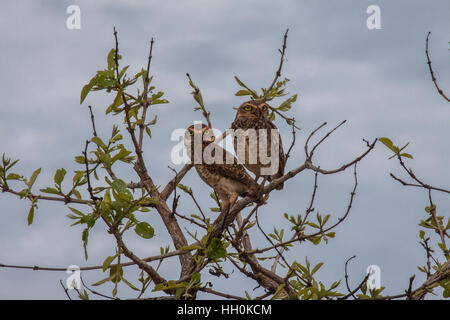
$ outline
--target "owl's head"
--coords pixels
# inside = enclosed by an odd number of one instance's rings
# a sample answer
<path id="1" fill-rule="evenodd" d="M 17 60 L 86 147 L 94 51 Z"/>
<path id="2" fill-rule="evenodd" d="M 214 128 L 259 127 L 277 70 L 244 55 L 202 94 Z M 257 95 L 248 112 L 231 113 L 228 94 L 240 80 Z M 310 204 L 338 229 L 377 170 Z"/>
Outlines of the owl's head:
<path id="1" fill-rule="evenodd" d="M 194 146 L 194 143 L 199 143 L 204 147 L 209 144 L 215 141 L 215 137 L 212 129 L 208 126 L 204 124 L 199 123 L 192 125 L 186 129 L 184 139 L 184 144 L 188 147 Z"/>
<path id="2" fill-rule="evenodd" d="M 238 109 L 236 118 L 242 117 L 251 118 L 264 118 L 268 119 L 269 117 L 269 107 L 265 102 L 256 100 L 251 100 L 243 103 Z"/>

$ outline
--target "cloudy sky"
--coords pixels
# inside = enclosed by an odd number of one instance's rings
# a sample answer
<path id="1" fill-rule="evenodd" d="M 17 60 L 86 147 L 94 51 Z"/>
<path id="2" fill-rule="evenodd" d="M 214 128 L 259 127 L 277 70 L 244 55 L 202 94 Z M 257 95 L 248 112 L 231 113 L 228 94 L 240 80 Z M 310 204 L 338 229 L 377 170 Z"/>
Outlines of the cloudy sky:
<path id="1" fill-rule="evenodd" d="M 145 157 L 156 184 L 163 185 L 171 178 L 170 151 L 175 144 L 169 137 L 174 129 L 186 127 L 202 117 L 193 111 L 194 104 L 185 75 L 188 71 L 202 91 L 214 126 L 222 130 L 227 129 L 234 118 L 234 110 L 244 99 L 233 95 L 239 89 L 233 78 L 236 74 L 253 88 L 268 87 L 279 60 L 278 52 L 285 29 L 290 28 L 283 75 L 291 79 L 288 91 L 300 95 L 290 113 L 302 129 L 288 167 L 293 168 L 304 160 L 302 145 L 309 133 L 326 120 L 331 127 L 346 119 L 347 123 L 319 149 L 316 160 L 322 168 L 335 168 L 355 157 L 366 148 L 362 140 L 388 136 L 400 145 L 410 142 L 409 151 L 415 158 L 407 162 L 426 182 L 449 188 L 450 145 L 448 141 L 450 106 L 436 92 L 428 72 L 424 50 L 427 32 L 431 30 L 430 49 L 434 68 L 441 87 L 450 90 L 449 50 L 450 6 L 449 1 L 289 1 L 137 1 L 15 1 L 0 3 L 1 52 L 0 152 L 20 161 L 16 170 L 28 177 L 37 168 L 43 168 L 35 189 L 51 185 L 55 170 L 64 166 L 69 172 L 81 168 L 72 161 L 82 150 L 91 133 L 87 104 L 93 105 L 99 134 L 107 138 L 113 123 L 121 121 L 103 113 L 114 97 L 98 92 L 90 94 L 83 105 L 79 105 L 80 91 L 98 69 L 105 68 L 107 52 L 113 47 L 112 26 L 118 28 L 122 65 L 130 64 L 130 74 L 145 66 L 150 37 L 155 38 L 152 72 L 157 89 L 164 91 L 170 104 L 152 108 L 151 115 L 158 115 L 158 125 L 153 128 L 153 138 L 145 143 Z M 402 187 L 388 176 L 391 171 L 404 175 L 385 147 L 380 144 L 358 167 L 359 186 L 349 219 L 336 229 L 337 237 L 328 243 L 317 246 L 302 244 L 286 256 L 303 263 L 306 256 L 313 263 L 326 262 L 317 276 L 328 285 L 337 280 L 344 280 L 344 262 L 352 255 L 358 256 L 350 265 L 351 286 L 356 286 L 364 276 L 367 266 L 374 264 L 381 267 L 381 281 L 388 294 L 401 293 L 407 287 L 409 277 L 415 273 L 419 281 L 424 279 L 415 266 L 425 263 L 425 254 L 418 242 L 418 221 L 425 217 L 424 207 L 428 205 L 426 193 Z M 97 265 L 114 252 L 115 241 L 100 223 L 90 232 L 88 261 L 84 260 L 80 227 L 71 227 L 65 206 L 41 201 L 32 226 L 25 225 L 30 203 L 8 194 L 0 194 L 0 264 L 41 266 Z M 67 278 L 67 273 L 6 269 L 0 269 L 0 299 L 65 299 L 65 294 L 58 282 Z M 307 208 L 313 184 L 313 174 L 303 173 L 286 183 L 284 191 L 271 194 L 270 204 L 260 211 L 261 224 L 268 233 L 274 226 L 288 228 L 282 214 L 298 215 Z M 316 210 L 337 220 L 345 211 L 353 180 L 351 170 L 332 176 L 320 176 Z M 125 240 L 135 253 L 144 256 L 158 255 L 160 246 L 171 244 L 156 212 L 144 218 L 156 228 L 156 237 L 147 241 L 130 234 Z M 254 282 L 234 272 L 229 279 L 213 279 L 205 274 L 204 281 L 218 281 L 215 287 L 242 296 L 246 287 L 254 297 L 261 292 Z M 183 181 L 194 188 L 204 209 L 213 206 L 208 190 L 192 170 Z M 373 3 L 381 7 L 381 30 L 368 30 L 366 8 Z M 66 29 L 67 8 L 72 3 L 81 8 L 81 30 Z M 177 259 L 164 262 L 162 274 L 170 279 L 178 275 Z M 450 198 L 436 193 L 434 197 L 440 214 L 448 214 Z M 290 128 L 276 119 L 286 145 L 291 141 Z M 82 273 L 86 281 L 92 283 L 106 277 L 100 272 Z M 180 210 L 193 214 L 194 208 L 188 198 L 181 198 Z M 266 240 L 256 230 L 253 235 L 255 247 L 267 246 Z M 133 171 L 122 168 L 119 172 L 123 180 L 137 180 Z M 136 270 L 129 268 L 127 277 L 136 284 Z M 122 286 L 122 297 L 134 297 L 135 293 Z M 100 290 L 110 294 L 111 286 L 105 285 Z"/>

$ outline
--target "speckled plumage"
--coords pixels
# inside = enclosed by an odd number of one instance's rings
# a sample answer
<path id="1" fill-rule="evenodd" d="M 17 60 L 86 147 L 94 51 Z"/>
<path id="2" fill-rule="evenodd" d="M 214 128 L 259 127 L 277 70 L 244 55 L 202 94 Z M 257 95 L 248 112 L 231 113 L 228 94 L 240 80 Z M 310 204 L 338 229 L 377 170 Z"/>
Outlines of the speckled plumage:
<path id="1" fill-rule="evenodd" d="M 270 158 L 271 152 L 271 129 L 279 129 L 270 120 L 268 111 L 269 109 L 267 105 L 263 102 L 252 100 L 245 102 L 239 107 L 234 121 L 230 128 L 235 130 L 240 129 L 244 130 L 251 129 L 259 130 L 262 129 L 267 129 L 267 148 L 266 153 Z M 257 155 L 256 163 L 250 163 L 249 158 L 249 153 L 250 147 L 248 138 L 245 139 L 245 160 L 242 160 L 246 168 L 255 174 L 258 179 L 261 175 L 261 169 L 270 166 L 270 164 L 266 165 L 262 165 L 260 160 L 259 153 Z M 266 178 L 271 181 L 284 175 L 284 171 L 286 159 L 282 144 L 281 136 L 279 136 L 279 167 L 276 173 Z M 234 138 L 234 146 L 236 153 L 238 153 L 237 138 Z M 283 189 L 283 184 L 282 184 L 276 189 Z M 257 143 L 257 148 L 254 150 L 259 150 L 259 143 Z M 259 133 L 258 135 L 258 142 L 259 140 Z"/>
<path id="2" fill-rule="evenodd" d="M 237 159 L 231 154 L 219 146 L 214 144 L 215 149 L 221 151 L 223 155 L 223 163 L 216 163 L 216 162 L 209 164 L 204 161 L 199 164 L 194 164 L 194 166 L 201 179 L 216 191 L 222 203 L 222 211 L 227 212 L 229 208 L 231 208 L 239 195 L 243 197 L 256 192 L 258 188 L 255 180 L 248 174 L 243 165 L 237 163 Z M 202 125 L 201 132 L 194 132 L 194 126 L 189 127 L 186 131 L 187 133 L 202 134 L 202 135 L 210 128 L 205 125 Z M 191 149 L 190 158 L 193 159 L 194 146 L 193 145 L 194 139 L 190 139 L 190 142 L 185 136 L 185 145 Z M 213 139 L 209 141 L 203 141 L 202 146 L 202 151 L 208 146 L 214 143 Z M 227 153 L 229 158 L 233 159 L 233 163 L 227 165 L 226 161 Z M 212 152 L 213 157 L 216 152 Z"/>

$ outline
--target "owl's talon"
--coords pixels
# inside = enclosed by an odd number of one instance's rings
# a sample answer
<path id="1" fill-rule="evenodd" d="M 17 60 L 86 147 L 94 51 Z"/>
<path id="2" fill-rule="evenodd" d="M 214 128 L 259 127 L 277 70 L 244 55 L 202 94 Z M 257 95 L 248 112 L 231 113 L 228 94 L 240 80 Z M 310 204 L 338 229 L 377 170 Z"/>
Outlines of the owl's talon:
<path id="1" fill-rule="evenodd" d="M 266 204 L 266 202 L 264 198 L 264 186 L 262 183 L 261 185 L 255 184 L 257 185 L 253 188 L 253 192 L 249 195 L 252 196 L 254 199 L 255 197 L 255 202 L 260 205 Z"/>

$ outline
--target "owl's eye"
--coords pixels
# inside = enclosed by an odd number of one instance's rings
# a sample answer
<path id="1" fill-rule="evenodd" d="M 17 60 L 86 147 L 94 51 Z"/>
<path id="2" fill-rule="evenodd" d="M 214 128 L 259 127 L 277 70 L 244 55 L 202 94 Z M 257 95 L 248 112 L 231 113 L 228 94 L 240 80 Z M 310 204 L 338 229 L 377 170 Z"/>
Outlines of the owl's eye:
<path id="1" fill-rule="evenodd" d="M 244 107 L 244 110 L 246 111 L 250 111 L 254 108 L 252 106 L 248 105 Z"/>
<path id="2" fill-rule="evenodd" d="M 190 136 L 194 136 L 194 132 L 193 131 L 189 131 Z"/>
<path id="3" fill-rule="evenodd" d="M 262 108 L 263 111 L 267 111 L 268 109 L 268 108 L 265 104 Z"/>

